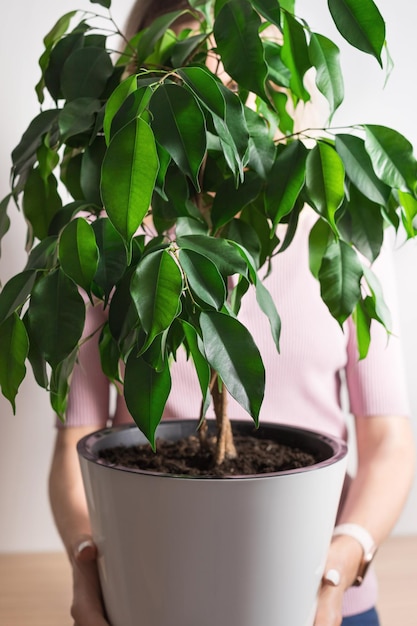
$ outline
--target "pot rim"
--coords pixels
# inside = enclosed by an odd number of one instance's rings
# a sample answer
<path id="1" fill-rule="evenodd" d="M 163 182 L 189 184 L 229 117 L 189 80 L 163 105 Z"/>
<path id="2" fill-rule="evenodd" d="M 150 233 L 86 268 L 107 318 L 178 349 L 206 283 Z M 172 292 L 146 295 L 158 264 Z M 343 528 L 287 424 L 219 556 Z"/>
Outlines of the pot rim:
<path id="1" fill-rule="evenodd" d="M 323 450 L 327 446 L 329 453 L 328 457 L 309 466 L 277 472 L 241 475 L 235 474 L 228 476 L 193 476 L 181 474 L 175 474 L 139 469 L 116 464 L 111 464 L 97 456 L 100 449 L 124 444 L 120 442 L 114 442 L 108 446 L 103 445 L 103 442 L 111 436 L 116 437 L 131 429 L 140 432 L 136 424 L 125 424 L 114 427 L 107 427 L 88 434 L 81 438 L 77 445 L 77 453 L 87 461 L 104 467 L 110 470 L 121 471 L 136 474 L 175 479 L 228 481 L 261 479 L 287 475 L 293 475 L 321 469 L 339 462 L 347 455 L 348 447 L 344 440 L 336 436 L 313 430 L 283 424 L 266 422 L 262 424 L 256 432 L 262 432 L 265 436 L 269 436 L 269 431 L 280 431 L 289 438 L 292 434 L 299 438 L 319 444 Z M 199 421 L 191 419 L 164 419 L 158 427 L 157 436 L 161 436 L 164 429 L 175 427 L 190 430 L 194 425 L 194 433 Z M 254 427 L 252 422 L 244 420 L 231 420 L 234 428 L 248 432 L 254 432 Z M 181 432 L 177 439 L 190 434 Z M 143 440 L 131 444 L 144 443 L 146 440 L 142 434 Z M 207 420 L 209 424 L 213 425 L 215 420 Z"/>

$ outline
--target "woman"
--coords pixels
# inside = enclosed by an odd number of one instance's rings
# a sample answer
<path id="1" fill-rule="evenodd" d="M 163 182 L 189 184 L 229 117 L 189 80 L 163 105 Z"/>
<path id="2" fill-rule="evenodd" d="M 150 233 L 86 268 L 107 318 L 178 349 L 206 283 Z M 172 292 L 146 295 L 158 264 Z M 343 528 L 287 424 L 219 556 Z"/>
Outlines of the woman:
<path id="1" fill-rule="evenodd" d="M 414 453 L 401 365 L 400 349 L 395 336 L 387 343 L 385 332 L 381 327 L 374 327 L 370 352 L 365 360 L 358 362 L 353 324 L 350 319 L 342 331 L 321 300 L 319 286 L 308 270 L 308 236 L 315 218 L 313 211 L 304 208 L 297 234 L 291 246 L 273 259 L 273 270 L 267 280 L 267 286 L 278 305 L 283 326 L 280 356 L 271 347 L 269 328 L 258 317 L 255 298 L 251 293 L 244 297 L 240 318 L 253 334 L 265 362 L 267 375 L 266 391 L 261 422 L 270 419 L 346 437 L 346 425 L 340 396 L 341 376 L 345 374 L 351 412 L 355 418 L 358 464 L 354 479 L 347 483 L 334 537 L 330 547 L 314 626 L 377 626 L 375 576 L 371 569 L 360 586 L 352 586 L 363 573 L 366 552 L 381 544 L 392 528 L 403 506 L 412 478 Z M 76 626 L 108 626 L 102 606 L 96 564 L 96 550 L 91 540 L 90 526 L 76 452 L 76 442 L 84 435 L 105 425 L 111 419 L 115 425 L 131 420 L 121 396 L 113 414 L 109 414 L 109 383 L 101 373 L 96 336 L 83 345 L 72 381 L 66 426 L 58 429 L 50 480 L 50 497 L 57 526 L 73 566 L 74 596 L 72 611 Z M 200 401 L 199 391 L 185 358 L 180 355 L 173 371 L 173 390 L 165 411 L 165 417 L 196 417 Z M 147 25 L 159 14 L 188 6 L 185 1 L 137 0 L 129 21 L 128 36 Z M 100 326 L 104 315 L 99 307 L 90 307 L 87 318 L 85 336 Z M 379 266 L 386 293 L 392 283 L 387 261 L 382 257 Z M 230 400 L 230 415 L 244 419 L 241 408 Z M 187 407 L 182 403 L 187 396 Z"/>

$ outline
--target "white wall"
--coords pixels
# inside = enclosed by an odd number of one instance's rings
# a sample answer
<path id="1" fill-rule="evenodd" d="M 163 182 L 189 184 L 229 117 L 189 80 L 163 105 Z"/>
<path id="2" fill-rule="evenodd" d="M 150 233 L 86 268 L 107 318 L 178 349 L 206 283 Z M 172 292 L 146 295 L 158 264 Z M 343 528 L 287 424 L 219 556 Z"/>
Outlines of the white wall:
<path id="1" fill-rule="evenodd" d="M 53 419 L 46 394 L 37 388 L 29 376 L 17 398 L 17 413 L 14 417 L 8 404 L 0 395 L 0 551 L 56 550 L 61 546 L 50 515 L 46 486 L 54 433 Z M 33 88 L 39 77 L 37 61 L 42 49 L 41 42 L 46 31 L 63 12 L 78 6 L 89 9 L 88 0 L 39 0 L 35 3 L 16 0 L 2 17 L 2 35 L 0 47 L 2 82 L 0 103 L 2 139 L 0 143 L 0 199 L 8 192 L 9 156 L 29 121 L 38 111 Z M 395 4 L 387 0 L 379 0 L 379 5 L 389 24 L 388 34 L 391 52 L 396 62 L 396 67 L 386 89 L 382 90 L 384 77 L 372 59 L 364 60 L 363 55 L 348 51 L 349 60 L 345 67 L 348 85 L 354 86 L 354 93 L 334 123 L 374 121 L 390 125 L 404 132 L 417 145 L 417 127 L 414 122 L 416 92 L 413 62 L 417 55 L 413 26 L 417 18 L 417 6 L 405 0 L 398 0 Z M 417 260 L 416 242 L 400 250 L 396 257 L 396 265 L 408 378 L 414 421 L 417 416 L 417 386 L 413 379 L 417 363 L 417 337 L 412 326 L 417 316 L 417 281 L 413 279 L 413 265 Z M 3 282 L 12 274 L 22 269 L 24 262 L 24 226 L 19 215 L 14 216 L 12 228 L 2 245 L 0 276 Z M 333 33 L 333 28 L 327 18 L 325 4 L 306 0 L 299 0 L 300 12 L 311 18 L 311 23 L 318 32 Z M 417 534 L 417 486 L 397 527 L 397 532 Z M 115 17 L 121 25 L 130 5 L 130 0 L 113 0 Z"/>

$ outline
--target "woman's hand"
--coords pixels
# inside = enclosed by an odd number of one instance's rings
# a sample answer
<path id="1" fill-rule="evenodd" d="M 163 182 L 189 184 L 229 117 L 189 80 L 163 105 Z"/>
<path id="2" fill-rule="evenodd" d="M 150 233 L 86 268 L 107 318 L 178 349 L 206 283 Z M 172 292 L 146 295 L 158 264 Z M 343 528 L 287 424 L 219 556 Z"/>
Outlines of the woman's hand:
<path id="1" fill-rule="evenodd" d="M 73 601 L 71 609 L 71 614 L 74 620 L 74 626 L 110 626 L 108 621 L 106 621 L 97 567 L 97 549 L 90 536 L 84 536 L 75 544 L 71 560 L 73 571 Z"/>

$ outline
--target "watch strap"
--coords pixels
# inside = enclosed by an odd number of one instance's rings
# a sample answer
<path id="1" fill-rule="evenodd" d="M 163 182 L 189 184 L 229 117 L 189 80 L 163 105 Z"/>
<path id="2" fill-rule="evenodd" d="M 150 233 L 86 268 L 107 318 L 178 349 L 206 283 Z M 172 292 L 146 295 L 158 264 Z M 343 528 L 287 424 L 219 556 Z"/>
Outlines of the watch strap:
<path id="1" fill-rule="evenodd" d="M 353 583 L 354 586 L 358 586 L 362 584 L 365 575 L 376 553 L 377 547 L 373 538 L 369 531 L 362 526 L 354 523 L 344 523 L 336 526 L 333 532 L 333 537 L 335 537 L 343 535 L 352 537 L 359 543 L 363 551 L 363 556 L 355 579 Z"/>

